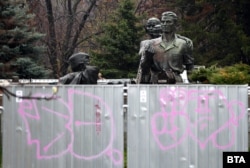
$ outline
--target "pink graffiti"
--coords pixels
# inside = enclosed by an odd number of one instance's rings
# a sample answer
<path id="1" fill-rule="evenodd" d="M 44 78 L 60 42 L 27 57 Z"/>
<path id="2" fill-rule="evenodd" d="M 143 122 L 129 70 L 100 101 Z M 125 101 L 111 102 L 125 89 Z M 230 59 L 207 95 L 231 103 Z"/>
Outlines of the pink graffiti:
<path id="1" fill-rule="evenodd" d="M 244 117 L 246 113 L 246 109 L 243 103 L 238 101 L 228 101 L 220 90 L 209 90 L 205 91 L 197 90 L 189 90 L 181 88 L 175 88 L 165 88 L 160 91 L 160 96 L 159 98 L 161 111 L 154 114 L 151 119 L 151 123 L 153 136 L 157 144 L 161 150 L 168 150 L 176 147 L 189 137 L 198 144 L 201 149 L 207 148 L 206 147 L 210 141 L 215 148 L 221 149 L 225 149 L 231 147 L 235 142 L 236 136 L 235 127 L 238 127 L 239 121 Z M 217 114 L 221 111 L 220 110 L 227 113 L 228 117 L 221 121 L 219 125 L 213 126 L 208 127 L 210 123 L 215 123 Z M 228 131 L 229 140 L 220 145 L 217 141 L 219 135 L 224 131 Z M 202 138 L 198 136 L 197 132 L 203 133 L 204 129 L 208 131 L 208 135 L 206 135 Z M 212 110 L 215 105 L 219 105 L 218 111 Z M 191 117 L 192 114 L 197 117 Z M 188 111 L 192 113 L 188 114 Z"/>
<path id="2" fill-rule="evenodd" d="M 99 135 L 101 131 L 101 114 L 102 112 L 99 105 L 97 103 L 95 106 L 96 110 L 95 114 L 96 126 L 96 133 Z"/>
<path id="3" fill-rule="evenodd" d="M 66 100 L 60 99 L 62 98 L 57 99 L 56 106 L 51 107 L 52 102 L 48 102 L 36 100 L 24 100 L 21 102 L 19 104 L 18 112 L 22 119 L 25 125 L 27 134 L 27 145 L 35 145 L 37 159 L 50 159 L 57 158 L 61 157 L 66 154 L 70 154 L 74 157 L 79 159 L 88 160 L 92 160 L 98 158 L 102 156 L 107 156 L 111 159 L 114 164 L 122 164 L 122 156 L 121 151 L 117 150 L 112 147 L 115 137 L 115 127 L 112 112 L 110 108 L 101 98 L 90 93 L 84 92 L 77 90 L 72 89 L 68 89 L 68 94 Z M 109 115 L 109 126 L 110 130 L 109 135 L 109 139 L 104 147 L 97 152 L 88 154 L 84 153 L 84 149 L 79 149 L 77 145 L 78 139 L 82 137 L 81 129 L 86 127 L 90 129 L 97 127 L 100 131 L 100 127 L 103 123 L 99 117 L 98 120 L 91 121 L 88 119 L 84 119 L 78 116 L 76 117 L 73 115 L 79 114 L 80 116 L 84 113 L 91 113 L 91 111 L 85 111 L 82 109 L 75 109 L 74 104 L 75 103 L 82 103 L 77 100 L 77 102 L 74 100 L 78 98 L 82 98 L 87 99 L 94 102 L 98 102 L 98 105 L 93 105 L 93 107 L 98 106 L 98 112 L 101 118 L 101 113 L 105 112 L 105 115 Z M 56 127 L 56 129 L 53 129 L 54 123 L 59 123 L 64 127 Z M 42 136 L 45 132 L 48 137 L 41 137 L 39 133 L 40 131 Z M 95 115 L 97 109 L 93 108 L 93 115 Z M 35 96 L 47 96 L 42 94 L 35 94 Z"/>

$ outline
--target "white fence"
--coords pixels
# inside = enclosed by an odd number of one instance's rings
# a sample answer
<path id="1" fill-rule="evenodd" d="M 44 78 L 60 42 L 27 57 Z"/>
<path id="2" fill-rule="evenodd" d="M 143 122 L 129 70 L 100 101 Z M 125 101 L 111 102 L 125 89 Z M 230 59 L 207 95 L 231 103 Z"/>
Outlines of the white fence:
<path id="1" fill-rule="evenodd" d="M 4 111 L 2 115 L 3 150 L 3 168 L 52 168 L 56 167 L 65 168 L 119 168 L 123 167 L 134 168 L 197 168 L 222 168 L 222 151 L 248 151 L 248 120 L 247 116 L 248 102 L 248 87 L 244 85 L 136 85 L 128 84 L 124 91 L 124 85 L 57 85 L 29 85 L 23 86 L 15 85 L 7 87 L 10 91 L 21 96 L 29 96 L 43 99 L 21 99 L 4 95 L 3 100 Z M 58 93 L 50 100 L 44 100 L 54 92 L 57 86 Z M 128 157 L 123 157 L 126 152 Z"/>
<path id="2" fill-rule="evenodd" d="M 248 151 L 248 144 L 247 107 L 247 86 L 226 86 L 204 85 L 177 85 L 159 86 L 136 86 L 130 85 L 128 89 L 128 167 L 139 168 L 222 168 L 222 151 Z"/>
<path id="3" fill-rule="evenodd" d="M 97 168 L 123 167 L 123 123 L 123 91 L 123 86 L 81 86 L 58 86 L 58 98 L 52 100 L 20 99 L 12 97 L 8 100 L 6 96 L 3 101 L 4 107 L 4 112 L 2 118 L 3 142 L 3 168 L 78 168 L 82 167 L 91 168 L 99 167 Z M 9 87 L 10 91 L 23 96 L 31 94 L 32 97 L 39 97 L 43 98 L 52 94 L 52 86 L 28 86 L 24 87 L 18 86 Z"/>

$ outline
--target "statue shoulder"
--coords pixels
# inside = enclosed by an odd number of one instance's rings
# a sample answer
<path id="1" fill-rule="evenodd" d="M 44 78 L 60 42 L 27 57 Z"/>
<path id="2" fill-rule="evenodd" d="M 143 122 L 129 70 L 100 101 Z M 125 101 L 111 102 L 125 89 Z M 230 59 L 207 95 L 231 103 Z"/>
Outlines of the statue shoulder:
<path id="1" fill-rule="evenodd" d="M 71 82 L 75 77 L 78 73 L 79 72 L 71 72 L 73 73 L 69 73 L 65 75 L 64 76 L 59 78 L 59 82 L 62 84 L 70 84 Z"/>
<path id="2" fill-rule="evenodd" d="M 151 40 L 149 39 L 145 39 L 147 40 L 142 40 L 141 43 L 142 44 L 146 43 Z"/>
<path id="3" fill-rule="evenodd" d="M 193 44 L 192 40 L 187 37 L 183 36 L 179 34 L 176 34 L 176 36 L 177 38 L 182 40 L 191 48 L 193 48 Z"/>
<path id="4" fill-rule="evenodd" d="M 162 39 L 163 38 L 159 37 L 154 39 L 149 40 L 148 44 L 151 45 L 156 45 L 161 43 Z"/>
<path id="5" fill-rule="evenodd" d="M 86 68 L 86 70 L 97 71 L 99 71 L 99 68 L 97 66 L 87 65 Z"/>
<path id="6" fill-rule="evenodd" d="M 140 42 L 140 48 L 145 46 L 146 45 L 147 45 L 150 40 L 148 39 L 146 40 L 144 40 Z"/>
<path id="7" fill-rule="evenodd" d="M 89 65 L 87 66 L 86 67 L 86 71 L 85 69 L 84 74 L 86 78 L 88 84 L 97 84 L 98 76 L 98 74 L 100 70 L 98 67 Z"/>

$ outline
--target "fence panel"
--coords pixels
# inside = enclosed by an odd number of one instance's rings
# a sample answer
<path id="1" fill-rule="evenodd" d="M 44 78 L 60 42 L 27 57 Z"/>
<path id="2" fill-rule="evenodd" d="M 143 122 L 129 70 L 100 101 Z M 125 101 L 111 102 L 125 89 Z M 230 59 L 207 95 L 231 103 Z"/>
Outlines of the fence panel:
<path id="1" fill-rule="evenodd" d="M 247 98 L 247 86 L 243 85 L 238 86 L 234 85 L 169 85 L 165 86 L 161 85 L 128 85 L 128 108 L 127 123 L 128 121 L 127 141 L 128 159 L 127 163 L 129 168 L 218 168 L 222 168 L 222 156 L 223 151 L 248 151 L 248 124 L 247 109 L 248 105 Z"/>
<path id="2" fill-rule="evenodd" d="M 123 168 L 123 85 L 109 86 L 99 86 L 77 85 L 75 86 L 53 86 L 58 88 L 57 99 L 50 100 L 22 99 L 4 96 L 3 102 L 5 110 L 2 117 L 3 141 L 3 168 L 74 168 L 78 167 L 97 168 Z M 7 87 L 10 91 L 20 96 L 47 97 L 52 94 L 52 85 L 44 86 L 39 85 L 33 86 L 29 85 L 27 86 L 13 86 Z"/>

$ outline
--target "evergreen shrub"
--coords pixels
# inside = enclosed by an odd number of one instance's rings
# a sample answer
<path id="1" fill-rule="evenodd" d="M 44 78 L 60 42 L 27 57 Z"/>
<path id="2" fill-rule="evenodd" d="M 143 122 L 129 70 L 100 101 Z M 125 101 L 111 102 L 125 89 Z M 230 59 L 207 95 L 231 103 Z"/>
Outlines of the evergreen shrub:
<path id="1" fill-rule="evenodd" d="M 240 64 L 235 64 L 231 66 L 227 66 L 218 68 L 219 67 L 213 66 L 212 66 L 208 68 L 201 68 L 192 72 L 190 76 L 191 81 L 193 81 L 197 83 L 219 84 L 246 84 L 250 85 L 250 66 L 246 64 L 238 63 Z"/>

